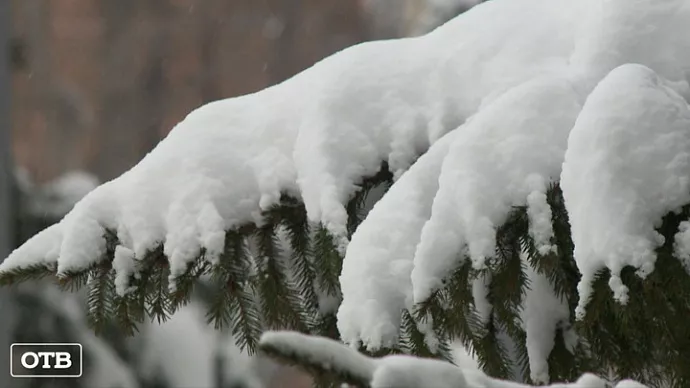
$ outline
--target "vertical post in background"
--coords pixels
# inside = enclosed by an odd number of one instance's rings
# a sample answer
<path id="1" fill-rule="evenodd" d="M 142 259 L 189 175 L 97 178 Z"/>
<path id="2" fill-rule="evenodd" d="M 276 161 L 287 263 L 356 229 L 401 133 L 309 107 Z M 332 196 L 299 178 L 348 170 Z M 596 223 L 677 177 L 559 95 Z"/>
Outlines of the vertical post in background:
<path id="1" fill-rule="evenodd" d="M 10 106 L 12 90 L 11 83 L 10 52 L 10 41 L 11 33 L 10 0 L 0 0 L 0 262 L 6 257 L 13 248 L 13 239 L 14 235 L 13 226 L 13 213 L 14 209 L 12 205 L 13 187 L 13 173 L 10 140 L 11 127 Z M 9 372 L 9 350 L 13 332 L 13 305 L 11 297 L 6 289 L 0 289 L 0 387 L 16 386 L 13 382 Z"/>
<path id="2" fill-rule="evenodd" d="M 10 106 L 12 90 L 11 81 L 10 56 L 10 40 L 11 35 L 10 0 L 0 0 L 0 128 L 0 262 L 9 254 L 13 248 L 13 211 L 12 200 L 13 176 L 11 142 L 11 110 Z"/>

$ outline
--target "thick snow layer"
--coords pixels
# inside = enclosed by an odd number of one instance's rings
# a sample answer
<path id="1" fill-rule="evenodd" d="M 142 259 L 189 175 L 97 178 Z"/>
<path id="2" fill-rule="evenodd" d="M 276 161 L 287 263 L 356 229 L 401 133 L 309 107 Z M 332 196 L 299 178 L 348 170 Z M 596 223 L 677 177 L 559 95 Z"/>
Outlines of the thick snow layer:
<path id="1" fill-rule="evenodd" d="M 0 267 L 0 272 L 34 265 L 56 266 L 59 274 L 88 267 L 105 254 L 104 230 L 116 230 L 122 246 L 115 264 L 120 294 L 129 291 L 127 280 L 147 251 L 162 243 L 174 278 L 205 248 L 207 259 L 214 263 L 221 251 L 224 231 L 246 223 L 262 224 L 261 213 L 286 193 L 304 201 L 310 221 L 324 223 L 345 255 L 342 275 L 344 300 L 338 316 L 344 340 L 376 347 L 394 342 L 400 310 L 429 297 L 447 275 L 468 257 L 475 268 L 483 268 L 496 250 L 495 232 L 515 205 L 527 206 L 531 234 L 542 254 L 553 250 L 545 192 L 549 183 L 560 178 L 572 226 L 577 265 L 581 272 L 579 318 L 583 316 L 595 272 L 608 267 L 614 273 L 610 284 L 617 299 L 625 302 L 627 290 L 618 277 L 623 265 L 637 266 L 642 277 L 654 268 L 654 248 L 661 242 L 653 227 L 663 213 L 690 202 L 688 187 L 690 44 L 690 3 L 686 0 L 493 0 L 477 6 L 423 37 L 360 44 L 333 55 L 284 83 L 253 94 L 207 104 L 191 113 L 146 157 L 130 171 L 90 192 L 59 224 L 47 229 L 13 252 Z M 399 180 L 362 225 L 351 243 L 347 240 L 345 206 L 362 178 L 375 173 L 385 160 Z M 544 336 L 532 343 L 535 370 L 550 345 Z M 675 248 L 685 258 L 685 235 L 680 234 Z M 542 324 L 550 326 L 561 311 L 554 307 L 554 315 Z M 438 141 L 453 130 L 446 146 Z M 481 304 L 481 293 L 476 293 L 475 304 Z M 528 297 L 523 311 L 531 311 Z M 421 203 L 407 204 L 410 197 Z"/>
<path id="2" fill-rule="evenodd" d="M 569 22 L 568 1 L 524 0 L 552 15 L 539 23 L 514 16 L 526 7 L 520 2 L 504 2 L 503 6 L 484 5 L 419 38 L 364 43 L 337 53 L 284 83 L 250 95 L 210 103 L 191 113 L 139 164 L 120 177 L 97 188 L 76 205 L 60 226 L 58 272 L 85 269 L 105 252 L 104 229 L 114 229 L 138 258 L 161 242 L 171 262 L 172 277 L 180 274 L 204 246 L 211 261 L 217 255 L 221 231 L 249 222 L 261 222 L 260 211 L 277 202 L 282 191 L 303 199 L 310 219 L 324 224 L 337 238 L 342 249 L 347 245 L 345 230 L 346 216 L 344 205 L 363 176 L 374 174 L 384 159 L 399 176 L 432 143 L 472 114 L 486 97 L 540 74 L 570 51 L 571 41 L 567 34 L 547 33 Z M 0 269 L 31 265 L 57 247 L 43 244 L 44 237 L 27 242 L 33 248 L 16 250 Z M 514 37 L 508 43 L 504 36 Z"/>
<path id="3" fill-rule="evenodd" d="M 57 265 L 60 249 L 63 238 L 63 227 L 60 222 L 49 227 L 32 237 L 19 247 L 13 251 L 9 257 L 4 260 L 0 266 L 0 271 L 9 271 L 13 269 L 29 267 L 35 265 L 42 265 L 48 268 L 55 268 Z"/>
<path id="4" fill-rule="evenodd" d="M 690 3 L 686 0 L 667 0 L 663 1 L 643 0 L 586 0 L 582 2 L 586 15 L 579 24 L 577 32 L 576 48 L 571 58 L 571 63 L 575 68 L 588 74 L 589 83 L 598 81 L 615 68 L 626 63 L 636 63 L 643 64 L 653 69 L 664 77 L 677 82 L 687 82 L 690 69 L 690 39 L 687 28 L 690 17 Z"/>
<path id="5" fill-rule="evenodd" d="M 616 68 L 601 81 L 590 95 L 570 135 L 562 175 L 561 183 L 571 225 L 575 259 L 582 276 L 578 289 L 581 296 L 576 316 L 582 317 L 592 292 L 591 283 L 597 271 L 606 268 L 611 270 L 610 286 L 616 299 L 624 303 L 627 299 L 627 289 L 620 279 L 621 268 L 629 265 L 635 267 L 639 276 L 644 277 L 653 270 L 656 257 L 655 248 L 663 242 L 663 237 L 654 230 L 664 214 L 690 202 L 690 110 L 685 100 L 665 84 L 661 78 L 647 67 L 629 64 Z"/>
<path id="6" fill-rule="evenodd" d="M 511 89 L 482 109 L 458 130 L 442 168 L 438 193 L 433 201 L 431 218 L 424 226 L 416 254 L 412 276 L 415 302 L 422 302 L 441 284 L 441 280 L 463 260 L 462 249 L 466 245 L 475 268 L 484 268 L 486 259 L 494 256 L 496 245 L 496 228 L 504 222 L 513 206 L 529 205 L 531 218 L 537 222 L 533 223 L 532 232 L 541 248 L 548 246 L 551 235 L 550 212 L 544 198 L 549 183 L 558 179 L 569 132 L 581 108 L 581 98 L 568 79 L 567 74 L 537 78 Z M 549 215 L 548 226 L 541 220 Z"/>
<path id="7" fill-rule="evenodd" d="M 541 64 L 542 74 L 528 74 L 524 83 L 482 84 L 493 90 L 486 92 L 478 88 L 467 91 L 462 87 L 475 84 L 462 76 L 449 78 L 449 90 L 463 90 L 454 97 L 457 106 L 478 109 L 461 114 L 471 118 L 458 129 L 443 165 L 429 220 L 422 229 L 420 237 L 408 235 L 410 241 L 418 241 L 411 275 L 414 302 L 421 302 L 442 284 L 443 279 L 469 255 L 476 268 L 482 268 L 495 251 L 495 231 L 505 220 L 513 205 L 527 205 L 531 234 L 540 253 L 545 254 L 554 250 L 552 243 L 551 211 L 546 202 L 545 192 L 548 183 L 560 179 L 570 134 L 586 98 L 609 70 L 629 62 L 640 62 L 652 68 L 668 80 L 663 82 L 687 99 L 690 61 L 687 56 L 690 34 L 685 33 L 690 17 L 690 4 L 680 1 L 659 2 L 648 1 L 605 1 L 592 0 L 574 4 L 551 3 L 562 10 L 546 10 L 546 4 L 514 2 L 520 6 L 505 24 L 507 32 L 511 23 L 529 23 L 549 29 L 543 36 L 557 35 L 560 43 L 556 50 L 549 45 L 550 58 Z M 479 56 L 486 55 L 482 69 L 504 68 L 508 78 L 523 71 L 503 61 L 515 46 L 525 50 L 521 44 L 534 30 L 526 28 L 510 36 L 515 45 L 496 50 L 496 46 L 470 49 Z M 494 11 L 493 20 L 510 5 L 498 0 L 477 7 L 437 30 L 451 29 L 455 23 L 471 24 Z M 358 298 L 347 303 L 354 305 L 385 305 L 393 293 L 369 287 L 362 290 L 345 292 L 345 299 Z M 365 318 L 358 323 L 363 334 L 385 327 L 393 330 L 384 314 L 369 314 L 356 310 Z M 361 273 L 371 271 L 369 276 L 380 276 L 382 260 L 359 261 L 348 254 L 344 267 L 351 259 Z M 374 239 L 363 234 L 357 237 L 357 253 L 380 249 L 380 244 L 361 247 L 360 242 Z M 460 74 L 477 74 L 459 63 L 450 61 Z M 449 49 L 449 58 L 454 56 L 452 49 L 468 50 L 469 44 L 463 41 Z M 376 216 L 364 221 L 360 228 L 365 230 L 384 216 Z M 338 319 L 353 323 L 359 317 L 349 316 L 342 309 Z M 597 231 L 616 229 L 597 218 L 600 222 Z M 534 340 L 534 348 L 549 349 L 552 345 Z M 482 308 L 482 293 L 475 292 L 475 303 Z M 475 91 L 484 96 L 478 106 L 472 96 Z M 528 55 L 535 55 L 535 40 L 529 43 Z M 588 174 L 578 173 L 579 179 L 588 180 Z M 391 265 L 388 271 L 399 271 L 399 267 Z M 682 253 L 683 245 L 681 240 L 676 247 Z M 500 74 L 492 73 L 497 81 L 502 79 Z M 365 343 L 371 340 L 369 335 L 361 339 Z M 554 19 L 543 18 L 545 14 L 553 15 Z M 602 206 L 607 197 L 599 196 Z M 424 208 L 425 204 L 414 204 L 418 208 Z M 525 67 L 525 72 L 536 67 Z"/>
<path id="8" fill-rule="evenodd" d="M 410 276 L 415 249 L 424 223 L 430 216 L 432 198 L 436 193 L 441 163 L 456 132 L 451 132 L 432 146 L 389 190 L 385 196 L 377 202 L 367 216 L 366 221 L 354 233 L 345 257 L 340 278 L 341 289 L 344 297 L 338 312 L 338 328 L 342 339 L 347 343 L 355 343 L 361 341 L 372 350 L 397 344 L 402 310 L 412 306 L 412 285 Z"/>

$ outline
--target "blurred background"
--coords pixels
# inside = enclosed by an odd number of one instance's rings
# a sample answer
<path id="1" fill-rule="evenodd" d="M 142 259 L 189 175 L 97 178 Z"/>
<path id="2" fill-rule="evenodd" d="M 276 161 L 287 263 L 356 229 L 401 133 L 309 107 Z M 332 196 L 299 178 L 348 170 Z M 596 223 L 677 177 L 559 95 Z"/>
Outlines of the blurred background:
<path id="1" fill-rule="evenodd" d="M 0 182 L 0 249 L 3 257 L 33 234 L 60 219 L 84 195 L 100 183 L 116 177 L 137 163 L 172 127 L 194 109 L 210 101 L 254 92 L 282 81 L 343 48 L 369 40 L 421 35 L 473 6 L 476 0 L 0 0 L 0 43 L 5 47 L 0 58 L 0 142 L 3 172 Z M 61 293 L 49 283 L 34 283 L 0 290 L 0 341 L 3 347 L 13 342 L 83 342 L 85 349 L 85 378 L 76 380 L 10 379 L 7 366 L 0 370 L 0 387 L 195 388 L 298 388 L 312 386 L 308 377 L 295 370 L 257 358 L 250 359 L 240 353 L 226 334 L 214 332 L 205 322 L 202 296 L 165 323 L 147 324 L 135 338 L 124 338 L 115 326 L 98 338 L 85 327 L 83 295 Z M 6 351 L 0 351 L 0 364 L 8 365 Z"/>

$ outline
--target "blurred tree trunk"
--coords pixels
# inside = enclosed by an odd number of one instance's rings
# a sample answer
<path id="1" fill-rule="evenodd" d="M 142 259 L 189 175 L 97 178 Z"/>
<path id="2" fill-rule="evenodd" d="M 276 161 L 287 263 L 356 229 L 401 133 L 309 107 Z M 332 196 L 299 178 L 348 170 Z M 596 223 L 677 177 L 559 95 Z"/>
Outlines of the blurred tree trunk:
<path id="1" fill-rule="evenodd" d="M 32 120 L 38 131 L 36 138 L 50 139 L 36 144 L 36 151 L 39 161 L 39 167 L 33 171 L 39 181 L 45 179 L 53 174 L 54 164 L 50 162 L 55 160 L 54 155 L 57 150 L 51 140 L 55 140 L 54 113 L 50 101 L 52 86 L 52 69 L 51 50 L 49 42 L 50 26 L 50 3 L 42 0 L 25 0 L 20 2 L 22 15 L 25 23 L 26 42 L 30 49 L 28 70 L 31 74 L 29 83 L 31 103 L 33 107 Z"/>
<path id="2" fill-rule="evenodd" d="M 219 45 L 219 39 L 218 39 L 220 19 L 223 15 L 220 13 L 216 2 L 212 1 L 202 1 L 199 5 L 201 8 L 198 13 L 201 19 L 201 31 L 199 35 L 199 42 L 201 62 L 201 73 L 199 77 L 200 83 L 199 87 L 202 104 L 217 100 L 223 97 L 219 87 L 219 72 L 220 59 L 218 55 Z"/>
<path id="3" fill-rule="evenodd" d="M 155 26 L 155 30 L 148 43 L 147 55 L 144 62 L 144 69 L 141 74 L 141 81 L 136 84 L 143 86 L 142 94 L 142 103 L 138 104 L 139 109 L 137 122 L 144 122 L 139 134 L 140 139 L 138 152 L 141 156 L 149 152 L 157 145 L 161 138 L 161 128 L 163 124 L 167 106 L 166 101 L 167 97 L 166 90 L 168 86 L 165 77 L 165 62 L 170 50 L 170 38 L 166 22 L 170 17 L 170 6 L 168 0 L 147 0 L 143 3 L 146 9 L 146 20 Z"/>
<path id="4" fill-rule="evenodd" d="M 296 58 L 297 46 L 296 37 L 298 32 L 298 28 L 302 25 L 302 17 L 304 12 L 302 0 L 273 0 L 271 6 L 272 15 L 276 28 L 280 28 L 274 41 L 273 56 L 268 65 L 268 70 L 270 74 L 269 84 L 277 84 L 291 77 L 302 69 Z"/>
<path id="5" fill-rule="evenodd" d="M 131 89 L 135 71 L 135 39 L 129 39 L 134 32 L 133 17 L 142 3 L 136 0 L 100 0 L 102 20 L 104 24 L 104 33 L 102 45 L 102 85 L 100 89 L 100 112 L 97 133 L 95 161 L 92 168 L 102 180 L 112 179 L 131 166 L 136 159 L 131 156 L 135 144 L 133 135 L 137 131 L 134 111 L 136 103 Z"/>
<path id="6" fill-rule="evenodd" d="M 13 247 L 12 240 L 14 236 L 13 227 L 14 222 L 12 201 L 13 193 L 13 172 L 10 143 L 11 121 L 9 117 L 10 113 L 11 84 L 9 51 L 10 35 L 10 0 L 0 0 L 0 262 L 8 255 Z M 11 342 L 13 323 L 13 304 L 7 289 L 1 289 L 0 294 L 0 310 L 2 314 L 0 320 L 0 368 L 7 371 L 9 367 L 9 350 Z M 12 387 L 12 379 L 8 372 L 1 372 L 0 377 L 0 387 Z"/>

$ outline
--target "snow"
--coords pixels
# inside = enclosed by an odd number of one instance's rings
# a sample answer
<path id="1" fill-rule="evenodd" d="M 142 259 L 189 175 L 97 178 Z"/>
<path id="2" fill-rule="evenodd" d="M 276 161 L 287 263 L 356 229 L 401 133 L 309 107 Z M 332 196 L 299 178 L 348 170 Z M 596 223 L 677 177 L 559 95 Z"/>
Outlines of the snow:
<path id="1" fill-rule="evenodd" d="M 664 77 L 677 82 L 687 82 L 690 68 L 690 40 L 687 33 L 687 24 L 690 17 L 690 4 L 685 0 L 652 1 L 648 0 L 587 0 L 583 2 L 588 14 L 580 23 L 576 47 L 571 58 L 572 66 L 588 73 L 590 80 L 595 83 L 615 68 L 626 63 L 634 63 L 643 64 L 653 69 Z"/>
<path id="2" fill-rule="evenodd" d="M 512 205 L 527 205 L 531 233 L 541 254 L 552 252 L 550 214 L 545 195 L 548 184 L 561 178 L 566 182 L 566 150 L 572 155 L 570 136 L 587 97 L 608 71 L 630 62 L 645 62 L 666 78 L 658 81 L 687 97 L 687 78 L 690 61 L 687 57 L 688 35 L 682 33 L 690 15 L 687 3 L 668 2 L 663 5 L 647 1 L 608 1 L 577 6 L 558 4 L 572 19 L 558 17 L 558 9 L 552 13 L 559 24 L 551 26 L 540 17 L 546 13 L 533 14 L 528 10 L 510 10 L 520 13 L 521 17 L 513 17 L 505 24 L 525 22 L 552 28 L 545 36 L 558 35 L 561 44 L 557 50 L 548 45 L 551 56 L 540 65 L 543 74 L 530 74 L 524 82 L 490 87 L 493 91 L 485 92 L 474 83 L 460 76 L 448 78 L 448 90 L 463 90 L 455 95 L 458 108 L 471 107 L 477 112 L 467 111 L 460 116 L 471 118 L 459 127 L 442 166 L 438 190 L 434 195 L 431 216 L 422 229 L 420 239 L 416 228 L 402 229 L 408 241 L 418 242 L 411 275 L 414 302 L 422 302 L 441 285 L 444 277 L 463 262 L 466 252 L 476 268 L 483 268 L 495 249 L 495 231 L 505 220 Z M 387 338 L 395 338 L 388 313 L 401 304 L 400 297 L 390 310 L 379 306 L 387 304 L 394 292 L 372 287 L 344 291 L 344 299 L 357 298 L 341 308 L 339 319 L 342 328 L 358 320 L 360 333 L 370 333 L 374 328 L 387 327 Z M 590 236 L 605 236 L 621 227 L 605 222 L 621 208 L 609 207 L 611 196 L 596 190 L 596 199 L 610 216 L 586 216 L 590 223 L 581 227 Z M 470 71 L 459 62 L 450 61 L 460 74 L 476 75 L 495 67 L 503 69 L 507 77 L 530 69 L 506 64 L 496 53 L 504 55 L 517 45 L 499 50 L 487 43 L 487 60 L 482 71 Z M 386 216 L 374 216 L 374 212 L 360 227 L 363 232 L 352 237 L 358 257 L 372 257 L 381 249 L 379 240 L 364 248 L 358 244 L 377 239 L 385 228 L 367 229 Z M 437 30 L 451 29 L 454 23 L 471 23 L 483 17 L 482 13 L 508 9 L 508 2 L 494 1 L 477 7 Z M 387 283 L 381 276 L 383 259 L 359 260 L 348 254 L 343 267 L 356 264 L 359 273 L 369 272 L 376 282 Z M 570 175 L 588 183 L 584 192 L 594 193 L 589 171 L 584 172 L 581 166 Z M 349 334 L 343 338 L 348 342 L 361 341 L 378 346 L 378 338 L 369 334 L 353 339 Z M 532 31 L 526 28 L 518 32 L 511 31 L 511 44 L 529 36 Z M 628 113 L 603 110 L 612 116 L 622 114 L 628 128 L 634 128 L 636 119 L 625 119 Z M 465 40 L 453 46 L 482 56 Z M 475 292 L 475 304 L 487 312 L 486 303 L 482 303 L 481 292 Z M 581 270 L 593 262 L 576 253 Z M 363 309 L 350 309 L 350 305 L 370 305 L 375 312 L 369 314 Z M 550 349 L 549 341 L 535 340 L 535 346 Z M 596 213 L 583 199 L 582 212 Z M 399 271 L 401 267 L 389 260 L 389 271 Z M 484 95 L 479 104 L 471 97 L 474 92 Z M 396 290 L 406 290 L 405 280 L 400 280 Z M 676 95 L 679 110 L 685 109 L 681 97 Z M 627 39 L 626 31 L 635 29 L 634 39 Z M 620 91 L 619 95 L 635 94 L 628 88 Z M 465 89 L 453 87 L 455 81 L 461 81 Z M 535 54 L 532 45 L 526 51 L 538 58 L 544 58 Z M 635 157 L 635 162 L 644 163 L 646 158 Z M 679 197 L 676 205 L 689 202 Z M 678 150 L 686 146 L 682 142 L 675 145 Z M 659 29 L 649 28 L 651 24 L 664 26 Z M 590 131 L 599 131 L 601 126 L 590 127 Z M 580 291 L 587 292 L 585 279 Z M 628 159 L 623 157 L 617 160 L 623 165 Z M 493 74 L 495 80 L 502 80 L 501 75 Z M 343 283 L 355 281 L 345 278 L 344 270 Z M 682 191 L 684 186 L 680 182 L 677 190 Z M 620 291 L 624 287 L 611 283 Z M 424 204 L 414 204 L 418 208 L 424 208 Z M 645 17 L 648 6 L 650 19 Z M 597 171 L 605 167 L 601 162 Z M 682 250 L 682 242 L 676 246 Z"/>
<path id="3" fill-rule="evenodd" d="M 104 253 L 103 233 L 106 228 L 118 231 L 138 258 L 161 242 L 170 260 L 171 276 L 179 276 L 206 243 L 214 247 L 221 231 L 249 222 L 261 222 L 260 211 L 277 202 L 282 191 L 302 199 L 312 222 L 321 222 L 334 234 L 342 251 L 347 246 L 345 204 L 361 178 L 374 173 L 385 159 L 398 175 L 444 133 L 454 128 L 476 109 L 487 95 L 543 72 L 546 63 L 553 62 L 553 52 L 566 52 L 569 39 L 543 33 L 564 23 L 566 6 L 543 0 L 532 0 L 554 15 L 547 23 L 533 23 L 513 16 L 523 7 L 506 2 L 505 7 L 483 6 L 447 24 L 424 37 L 364 43 L 339 52 L 284 83 L 250 95 L 210 103 L 189 114 L 142 162 L 120 177 L 97 188 L 80 201 L 62 223 L 58 265 L 59 274 L 88 267 Z M 30 263 L 53 247 L 43 245 L 34 247 L 36 254 L 29 257 L 16 250 L 0 270 Z M 491 55 L 499 62 L 512 64 L 513 72 L 502 66 L 487 66 L 484 58 Z M 504 34 L 519 37 L 508 46 L 503 38 Z M 484 23 L 485 18 L 494 18 L 497 23 Z M 532 44 L 538 38 L 541 45 Z"/>
<path id="4" fill-rule="evenodd" d="M 134 352 L 136 359 L 129 363 L 120 358 L 111 345 L 103 339 L 95 335 L 87 325 L 83 309 L 82 294 L 58 293 L 53 285 L 39 285 L 40 295 L 48 306 L 54 309 L 71 323 L 71 328 L 76 336 L 74 341 L 83 344 L 84 356 L 88 358 L 89 366 L 84 376 L 86 387 L 109 387 L 136 388 L 140 386 L 139 378 L 151 378 L 162 377 L 169 388 L 186 388 L 190 387 L 207 388 L 215 387 L 215 360 L 216 352 L 220 352 L 224 357 L 222 371 L 226 382 L 237 381 L 249 388 L 258 388 L 262 386 L 254 373 L 255 369 L 251 359 L 237 348 L 232 337 L 214 330 L 212 326 L 206 324 L 204 305 L 195 300 L 183 307 L 169 320 L 160 324 L 153 322 L 144 325 L 136 337 L 128 339 L 135 347 Z M 29 292 L 36 292 L 36 285 L 25 288 Z"/>
<path id="5" fill-rule="evenodd" d="M 198 306 L 188 305 L 178 311 L 170 320 L 159 326 L 149 326 L 143 339 L 144 343 L 144 351 L 141 362 L 141 369 L 144 373 L 144 377 L 153 377 L 160 374 L 166 382 L 180 388 L 189 386 L 210 387 L 214 386 L 213 372 L 216 338 L 212 331 L 207 328 L 202 319 L 203 313 Z"/>
<path id="6" fill-rule="evenodd" d="M 261 213 L 287 194 L 303 201 L 310 222 L 323 224 L 334 237 L 345 258 L 341 277 L 343 301 L 338 312 L 338 326 L 344 341 L 374 349 L 397 342 L 401 310 L 423 301 L 444 284 L 443 279 L 461 264 L 484 269 L 496 252 L 496 231 L 515 206 L 526 206 L 531 235 L 541 255 L 554 251 L 546 191 L 550 183 L 560 181 L 571 223 L 577 266 L 582 275 L 576 317 L 581 319 L 592 292 L 591 283 L 598 270 L 610 269 L 613 296 L 624 304 L 628 296 L 619 274 L 625 265 L 636 267 L 641 278 L 654 270 L 655 248 L 663 241 L 653 228 L 664 214 L 690 202 L 690 110 L 687 102 L 690 97 L 690 3 L 685 0 L 492 0 L 476 7 L 422 37 L 363 43 L 339 52 L 285 82 L 253 94 L 210 103 L 189 114 L 137 167 L 88 193 L 60 223 L 40 233 L 12 253 L 0 266 L 0 273 L 32 265 L 57 266 L 58 275 L 87 268 L 105 255 L 105 229 L 116 230 L 120 243 L 114 264 L 119 294 L 130 291 L 127 280 L 144 254 L 161 243 L 170 262 L 171 277 L 177 277 L 204 248 L 211 263 L 217 261 L 225 231 L 249 223 L 263 224 Z M 569 314 L 542 278 L 531 272 L 536 290 L 526 294 L 521 317 L 527 333 L 533 378 L 548 381 L 544 360 L 553 345 L 553 331 Z M 397 180 L 348 242 L 346 204 L 364 177 L 377 173 L 382 161 L 387 161 Z M 474 304 L 485 319 L 490 312 L 485 293 L 490 279 L 478 279 L 473 285 Z M 690 227 L 684 223 L 675 241 L 676 254 L 687 263 L 690 259 Z M 376 379 L 383 385 L 410 361 L 404 358 L 384 365 Z M 351 353 L 347 362 L 373 373 L 368 364 Z M 457 372 L 438 367 L 438 375 L 456 376 Z M 265 337 L 277 343 L 284 337 Z"/>
<path id="7" fill-rule="evenodd" d="M 49 227 L 32 237 L 19 247 L 13 251 L 11 255 L 4 260 L 0 266 L 0 271 L 10 271 L 14 269 L 19 269 L 36 265 L 41 265 L 47 268 L 54 268 L 58 260 L 59 252 L 63 237 L 63 230 L 62 225 L 58 223 Z"/>
<path id="8" fill-rule="evenodd" d="M 338 329 L 343 340 L 347 343 L 363 342 L 372 350 L 394 345 L 397 341 L 401 320 L 401 311 L 412 304 L 412 285 L 410 276 L 414 254 L 421 230 L 431 211 L 430 203 L 438 187 L 438 174 L 449 145 L 456 132 L 451 132 L 432 146 L 389 190 L 385 196 L 377 202 L 368 214 L 366 220 L 355 232 L 344 259 L 340 280 L 341 289 L 344 297 L 337 314 Z"/>
<path id="9" fill-rule="evenodd" d="M 550 242 L 553 237 L 552 214 L 551 209 L 548 203 L 546 194 L 541 190 L 537 190 L 530 193 L 527 197 L 527 212 L 530 228 L 529 232 L 534 241 L 534 244 L 539 254 L 545 256 L 550 253 L 557 253 L 557 247 Z M 543 182 L 536 187 L 543 188 Z"/>
<path id="10" fill-rule="evenodd" d="M 390 356 L 377 361 L 378 365 L 371 379 L 371 388 L 390 388 L 394 387 L 405 388 L 413 388 L 426 386 L 433 381 L 434 386 L 441 387 L 459 387 L 468 386 L 462 369 L 460 369 L 449 363 L 436 361 L 437 360 L 417 358 L 410 356 Z"/>
<path id="11" fill-rule="evenodd" d="M 267 331 L 262 334 L 260 341 L 260 346 L 269 346 L 282 354 L 291 355 L 302 358 L 312 364 L 319 365 L 326 369 L 348 371 L 361 380 L 370 381 L 372 377 L 376 366 L 373 360 L 363 355 L 356 350 L 342 345 L 335 341 L 319 337 L 312 337 L 300 333 L 284 331 L 280 332 Z"/>
<path id="12" fill-rule="evenodd" d="M 537 273 L 529 263 L 524 252 L 522 256 L 523 265 L 529 284 L 524 296 L 520 316 L 526 335 L 526 345 L 529 358 L 530 377 L 534 383 L 547 384 L 550 380 L 548 369 L 548 357 L 555 343 L 555 332 L 558 327 L 565 322 L 569 322 L 570 312 L 566 301 L 558 297 L 548 279 L 542 274 Z"/>
<path id="13" fill-rule="evenodd" d="M 615 388 L 646 388 L 646 386 L 635 381 L 629 380 L 623 380 L 618 383 Z"/>
<path id="14" fill-rule="evenodd" d="M 454 364 L 463 369 L 474 370 L 480 371 L 480 369 L 478 361 L 475 358 L 462 344 L 460 341 L 451 344 L 451 353 Z"/>
<path id="15" fill-rule="evenodd" d="M 567 74 L 540 77 L 511 89 L 487 105 L 460 128 L 441 169 L 439 189 L 433 203 L 431 216 L 423 228 L 420 242 L 417 248 L 412 276 L 415 302 L 422 302 L 439 286 L 442 278 L 460 264 L 465 257 L 461 254 L 466 245 L 474 267 L 478 269 L 484 268 L 487 258 L 493 257 L 496 249 L 496 228 L 504 222 L 513 206 L 530 205 L 530 213 L 534 219 L 544 218 L 545 198 L 548 183 L 558 179 L 569 132 L 581 107 L 580 98 L 568 78 Z M 542 248 L 547 245 L 552 231 L 539 222 L 532 227 L 532 233 Z"/>
<path id="16" fill-rule="evenodd" d="M 112 263 L 113 269 L 117 272 L 114 281 L 116 288 L 116 293 L 121 296 L 125 295 L 133 289 L 129 285 L 129 277 L 135 274 L 135 269 L 134 252 L 131 250 L 123 246 L 117 246 L 114 253 L 114 258 Z"/>
<path id="17" fill-rule="evenodd" d="M 401 355 L 388 356 L 381 358 L 370 358 L 362 355 L 344 345 L 330 339 L 319 337 L 313 337 L 293 332 L 265 332 L 260 341 L 261 346 L 276 349 L 282 355 L 301 360 L 308 360 L 309 364 L 357 377 L 358 380 L 368 382 L 372 388 L 414 388 L 426 386 L 432 381 L 434 387 L 443 388 L 465 387 L 470 388 L 527 388 L 531 386 L 495 379 L 488 376 L 475 368 L 458 367 L 445 361 Z M 587 373 L 573 383 L 545 385 L 546 388 L 607 388 L 607 382 L 597 376 Z M 614 388 L 644 388 L 645 386 L 629 380 L 623 380 Z"/>
<path id="18" fill-rule="evenodd" d="M 690 221 L 682 221 L 679 225 L 679 229 L 678 233 L 674 236 L 674 255 L 679 258 L 682 262 L 686 270 L 690 273 Z"/>
<path id="19" fill-rule="evenodd" d="M 592 293 L 591 284 L 597 271 L 607 268 L 611 271 L 610 286 L 616 299 L 623 303 L 627 301 L 627 288 L 620 279 L 621 270 L 628 265 L 636 268 L 639 276 L 644 277 L 653 271 L 656 258 L 655 248 L 663 243 L 663 238 L 654 229 L 664 215 L 690 202 L 690 108 L 682 97 L 666 85 L 654 71 L 641 65 L 629 64 L 618 67 L 606 76 L 589 96 L 569 137 L 561 181 L 565 202 L 570 218 L 575 259 L 582 277 L 578 287 L 580 301 L 575 314 L 581 319 L 584 315 L 586 305 Z"/>
<path id="20" fill-rule="evenodd" d="M 476 312 L 480 322 L 485 326 L 489 321 L 494 308 L 488 300 L 491 281 L 491 274 L 487 272 L 484 272 L 475 279 L 472 280 L 472 293 L 474 308 L 475 312 Z"/>
<path id="21" fill-rule="evenodd" d="M 424 318 L 419 320 L 415 320 L 415 325 L 418 331 L 423 334 L 424 338 L 424 342 L 429 351 L 436 354 L 439 349 L 440 341 L 434 329 L 434 322 L 433 318 L 431 314 L 427 314 Z"/>
<path id="22" fill-rule="evenodd" d="M 259 383 L 252 374 L 252 369 L 247 360 L 247 356 L 239 353 L 231 338 L 225 338 L 223 334 L 214 330 L 212 326 L 206 324 L 204 306 L 198 303 L 192 303 L 183 307 L 173 315 L 171 319 L 159 325 L 154 323 L 147 325 L 140 340 L 143 347 L 139 369 L 144 376 L 150 378 L 162 376 L 170 388 L 185 388 L 189 387 L 210 388 L 215 387 L 215 358 L 219 350 L 224 358 L 223 370 L 226 380 L 239 379 L 249 387 L 260 387 Z"/>

